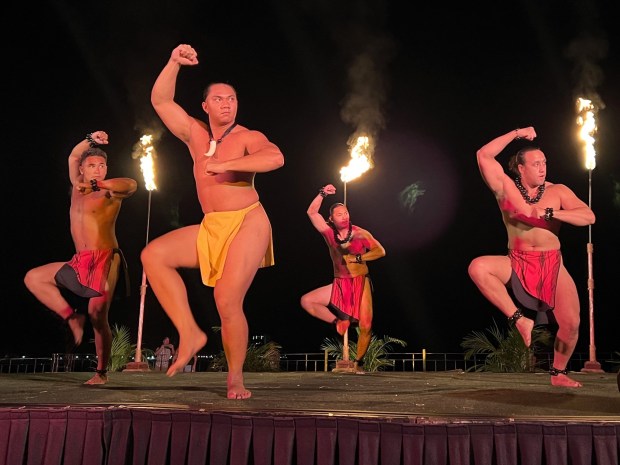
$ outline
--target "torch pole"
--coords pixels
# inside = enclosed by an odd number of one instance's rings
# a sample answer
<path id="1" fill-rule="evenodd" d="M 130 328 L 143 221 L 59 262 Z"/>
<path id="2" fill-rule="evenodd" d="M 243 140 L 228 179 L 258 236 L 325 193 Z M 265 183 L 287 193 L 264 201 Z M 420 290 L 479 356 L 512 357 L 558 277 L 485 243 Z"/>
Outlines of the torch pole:
<path id="1" fill-rule="evenodd" d="M 143 268 L 142 276 L 142 280 L 140 288 L 140 298 L 139 315 L 138 332 L 135 356 L 134 361 L 127 364 L 127 368 L 123 371 L 149 371 L 148 363 L 142 361 L 142 354 L 141 350 L 142 342 L 143 322 L 144 316 L 144 308 L 147 285 L 147 280 L 145 272 Z M 149 238 L 151 203 L 151 198 L 152 190 L 148 190 L 147 222 L 146 231 L 146 244 L 148 246 Z"/>
<path id="2" fill-rule="evenodd" d="M 344 191 L 343 203 L 346 207 L 347 201 L 347 182 L 345 180 L 344 184 L 344 186 L 343 193 Z"/>
<path id="3" fill-rule="evenodd" d="M 589 313 L 589 359 L 584 365 L 582 372 L 596 372 L 600 373 L 604 372 L 601 368 L 600 364 L 596 359 L 595 333 L 594 330 L 594 289 L 593 266 L 593 254 L 592 231 L 592 225 L 588 225 L 588 242 L 587 246 L 588 268 L 588 278 L 587 283 L 588 291 Z M 591 209 L 592 203 L 592 169 L 589 169 L 588 188 L 588 204 Z"/>

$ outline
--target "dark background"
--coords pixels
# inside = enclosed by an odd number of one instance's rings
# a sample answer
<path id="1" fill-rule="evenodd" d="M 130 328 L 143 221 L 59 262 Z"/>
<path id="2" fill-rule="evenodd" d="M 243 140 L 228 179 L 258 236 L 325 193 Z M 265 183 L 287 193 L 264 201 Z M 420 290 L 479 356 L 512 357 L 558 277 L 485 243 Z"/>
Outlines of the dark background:
<path id="1" fill-rule="evenodd" d="M 201 92 L 208 82 L 226 79 L 237 87 L 239 100 L 238 123 L 265 133 L 285 154 L 285 167 L 256 177 L 256 185 L 273 226 L 276 266 L 259 271 L 244 304 L 252 335 L 265 334 L 289 352 L 318 352 L 324 338 L 336 336 L 331 327 L 307 315 L 298 304 L 302 294 L 331 280 L 331 265 L 326 245 L 307 219 L 306 208 L 321 186 L 331 182 L 340 190 L 332 200 L 344 200 L 339 171 L 349 160 L 347 141 L 363 123 L 376 132 L 375 168 L 347 185 L 347 202 L 354 223 L 370 230 L 385 246 L 388 256 L 369 265 L 375 288 L 374 334 L 400 338 L 409 343 L 404 351 L 458 352 L 466 334 L 490 327 L 495 319 L 504 328 L 502 315 L 484 299 L 467 275 L 467 265 L 477 255 L 506 253 L 506 235 L 495 200 L 481 179 L 475 159 L 475 150 L 493 138 L 516 127 L 534 126 L 548 161 L 548 181 L 566 184 L 588 203 L 588 175 L 577 139 L 575 97 L 586 96 L 597 102 L 597 166 L 592 173 L 592 206 L 598 218 L 591 230 L 594 246 L 594 301 L 597 351 L 618 351 L 618 244 L 620 205 L 619 127 L 620 77 L 617 25 L 609 2 L 561 1 L 468 2 L 450 6 L 435 2 L 316 1 L 196 2 L 183 1 L 67 2 L 46 0 L 19 8 L 6 19 L 24 33 L 5 41 L 3 140 L 4 144 L 6 265 L 2 289 L 4 309 L 0 355 L 46 355 L 64 350 L 63 325 L 26 290 L 22 278 L 28 269 L 52 261 L 67 261 L 74 252 L 69 232 L 67 155 L 84 134 L 102 129 L 110 134 L 108 177 L 129 176 L 139 180 L 140 190 L 123 204 L 117 224 L 117 236 L 131 268 L 132 297 L 112 305 L 110 324 L 127 327 L 137 339 L 142 271 L 138 256 L 147 239 L 148 194 L 133 149 L 142 134 L 155 133 L 157 190 L 151 193 L 150 240 L 180 225 L 197 223 L 203 218 L 196 197 L 189 155 L 184 145 L 162 127 L 150 104 L 150 88 L 173 48 L 186 42 L 198 50 L 200 65 L 181 70 L 176 98 L 191 115 L 202 117 Z M 582 303 L 582 325 L 577 351 L 588 352 L 589 335 L 586 243 L 589 229 L 564 225 L 561 235 L 565 263 L 577 283 Z M 145 300 L 143 346 L 155 349 L 167 335 L 176 346 L 179 337 L 149 288 Z M 184 273 L 196 318 L 205 331 L 219 324 L 210 289 L 201 285 L 197 271 Z M 422 192 L 411 209 L 402 203 L 401 192 L 413 184 Z M 95 353 L 88 324 L 82 351 Z M 516 141 L 499 158 L 504 163 L 520 144 Z M 219 350 L 215 336 L 204 352 Z"/>

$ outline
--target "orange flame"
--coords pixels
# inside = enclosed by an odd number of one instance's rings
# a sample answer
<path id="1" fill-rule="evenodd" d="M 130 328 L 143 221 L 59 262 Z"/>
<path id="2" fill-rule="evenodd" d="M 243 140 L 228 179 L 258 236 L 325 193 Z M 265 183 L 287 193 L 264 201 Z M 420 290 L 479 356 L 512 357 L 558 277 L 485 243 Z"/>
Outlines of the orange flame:
<path id="1" fill-rule="evenodd" d="M 140 156 L 140 166 L 145 182 L 145 186 L 148 191 L 151 191 L 157 188 L 155 183 L 154 168 L 154 148 L 152 144 L 153 135 L 143 135 L 140 139 L 140 146 L 142 152 Z"/>
<path id="2" fill-rule="evenodd" d="M 351 150 L 351 159 L 348 165 L 341 168 L 340 172 L 342 181 L 346 183 L 351 181 L 359 177 L 364 173 L 373 167 L 371 156 L 370 141 L 369 137 L 365 136 L 359 136 L 355 145 Z"/>
<path id="3" fill-rule="evenodd" d="M 596 167 L 596 152 L 594 146 L 595 140 L 593 136 L 597 130 L 595 119 L 595 108 L 591 101 L 583 98 L 577 98 L 577 108 L 578 112 L 577 123 L 580 127 L 579 134 L 584 147 L 585 161 L 585 165 L 586 169 L 591 170 Z"/>

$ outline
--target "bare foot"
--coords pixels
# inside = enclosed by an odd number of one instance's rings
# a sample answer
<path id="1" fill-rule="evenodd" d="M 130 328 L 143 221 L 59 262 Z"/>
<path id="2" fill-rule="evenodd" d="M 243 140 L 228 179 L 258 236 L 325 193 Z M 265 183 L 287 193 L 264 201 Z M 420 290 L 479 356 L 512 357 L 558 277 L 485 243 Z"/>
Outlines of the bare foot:
<path id="1" fill-rule="evenodd" d="M 354 373 L 357 374 L 364 374 L 367 372 L 362 368 L 364 367 L 357 364 L 359 363 L 355 362 L 354 363 Z"/>
<path id="2" fill-rule="evenodd" d="M 526 317 L 520 317 L 516 322 L 516 327 L 520 334 L 525 344 L 525 346 L 529 348 L 531 344 L 531 335 L 534 325 L 534 321 Z"/>
<path id="3" fill-rule="evenodd" d="M 107 384 L 108 380 L 108 379 L 107 375 L 103 374 L 103 375 L 96 373 L 93 377 L 84 383 L 84 385 L 102 385 Z"/>
<path id="4" fill-rule="evenodd" d="M 344 336 L 350 325 L 350 321 L 348 320 L 338 320 L 336 323 L 336 329 L 339 335 Z"/>
<path id="5" fill-rule="evenodd" d="M 66 320 L 69 327 L 72 333 L 74 341 L 76 347 L 80 345 L 82 341 L 84 330 L 85 320 L 85 316 L 80 314 L 74 313 Z"/>
<path id="6" fill-rule="evenodd" d="M 583 387 L 581 383 L 572 379 L 566 375 L 562 374 L 558 374 L 557 376 L 551 376 L 551 383 L 553 386 L 572 387 L 578 388 L 579 387 Z"/>
<path id="7" fill-rule="evenodd" d="M 196 329 L 187 333 L 180 334 L 180 341 L 177 353 L 178 355 L 174 363 L 167 369 L 167 376 L 171 377 L 177 374 L 184 371 L 190 359 L 193 359 L 194 355 L 204 347 L 207 341 L 207 337 L 205 333 L 196 327 Z"/>
<path id="8" fill-rule="evenodd" d="M 227 399 L 233 399 L 238 400 L 247 399 L 251 397 L 251 392 L 244 387 L 242 375 L 233 375 L 229 373 L 227 379 Z"/>

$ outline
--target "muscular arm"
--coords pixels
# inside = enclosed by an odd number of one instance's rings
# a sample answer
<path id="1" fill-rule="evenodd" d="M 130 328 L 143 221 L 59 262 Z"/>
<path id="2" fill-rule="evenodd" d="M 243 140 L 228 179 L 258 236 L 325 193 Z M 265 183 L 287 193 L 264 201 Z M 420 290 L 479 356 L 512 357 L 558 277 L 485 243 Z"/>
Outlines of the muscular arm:
<path id="1" fill-rule="evenodd" d="M 503 168 L 496 158 L 508 145 L 509 143 L 518 138 L 524 138 L 528 140 L 532 140 L 537 136 L 532 126 L 524 129 L 512 130 L 502 135 L 497 137 L 486 144 L 477 151 L 477 159 L 479 168 L 484 181 L 494 193 L 496 197 L 501 198 L 504 193 L 504 183 L 510 179 L 505 173 Z"/>
<path id="2" fill-rule="evenodd" d="M 365 253 L 361 254 L 362 261 L 372 261 L 384 257 L 386 254 L 384 247 L 373 237 L 371 233 L 366 230 L 361 231 L 368 243 L 367 247 L 368 249 Z"/>
<path id="3" fill-rule="evenodd" d="M 113 178 L 111 179 L 106 179 L 101 181 L 97 181 L 97 187 L 102 190 L 108 190 L 111 197 L 124 198 L 129 197 L 135 193 L 137 189 L 137 183 L 134 179 L 128 178 Z"/>
<path id="4" fill-rule="evenodd" d="M 160 73 L 153 86 L 151 94 L 151 102 L 156 112 L 168 129 L 177 137 L 186 143 L 188 143 L 190 135 L 190 127 L 194 120 L 181 106 L 174 101 L 176 82 L 181 65 L 194 65 L 198 64 L 197 55 L 193 48 L 186 45 L 181 45 L 176 48 L 172 52 L 169 60 Z"/>
<path id="5" fill-rule="evenodd" d="M 91 147 L 90 142 L 85 138 L 78 142 L 70 153 L 68 159 L 68 166 L 69 176 L 71 183 L 74 187 L 79 187 L 78 185 L 83 182 L 83 176 L 80 172 L 80 160 L 83 153 Z M 108 145 L 108 136 L 106 132 L 100 130 L 92 133 L 90 135 L 93 141 L 100 145 Z"/>
<path id="6" fill-rule="evenodd" d="M 78 187 L 79 183 L 83 182 L 83 177 L 79 169 L 80 164 L 80 160 L 82 153 L 90 148 L 89 142 L 85 138 L 73 148 L 68 158 L 68 168 L 69 176 L 71 183 L 74 187 Z"/>
<path id="7" fill-rule="evenodd" d="M 216 159 L 209 160 L 207 164 L 207 170 L 212 173 L 221 173 L 229 171 L 260 173 L 276 170 L 284 165 L 284 156 L 278 147 L 267 139 L 265 135 L 258 131 L 248 131 L 245 142 L 247 154 L 244 156 L 220 162 Z"/>
<path id="8" fill-rule="evenodd" d="M 561 209 L 553 211 L 553 219 L 563 222 L 571 224 L 575 226 L 585 226 L 594 224 L 595 220 L 595 215 L 588 205 L 577 197 L 571 189 L 564 185 L 558 185 L 555 186 L 559 191 L 560 195 Z"/>
<path id="9" fill-rule="evenodd" d="M 323 200 L 323 196 L 319 193 L 312 201 L 309 206 L 307 210 L 307 214 L 312 224 L 317 230 L 323 234 L 326 231 L 331 229 L 324 218 L 319 212 L 322 205 Z M 322 189 L 326 194 L 331 195 L 335 193 L 335 188 L 333 185 L 329 184 Z"/>

